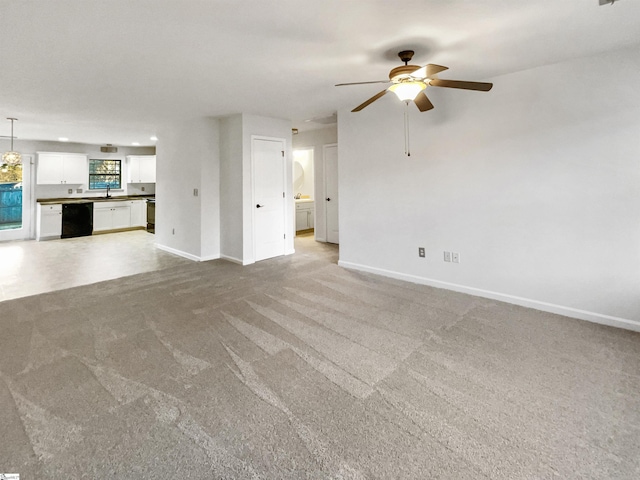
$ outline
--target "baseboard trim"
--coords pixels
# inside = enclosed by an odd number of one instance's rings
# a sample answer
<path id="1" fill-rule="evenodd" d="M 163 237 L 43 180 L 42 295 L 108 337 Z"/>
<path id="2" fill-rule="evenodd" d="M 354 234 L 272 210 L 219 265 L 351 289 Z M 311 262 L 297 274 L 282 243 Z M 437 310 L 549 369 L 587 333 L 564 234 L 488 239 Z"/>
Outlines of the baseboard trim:
<path id="1" fill-rule="evenodd" d="M 159 249 L 188 259 L 194 261 L 198 262 L 214 260 L 222 257 L 219 255 L 210 255 L 202 257 L 197 256 L 180 250 L 157 243 L 154 245 Z"/>
<path id="2" fill-rule="evenodd" d="M 139 230 L 147 230 L 146 227 L 140 226 L 135 226 L 133 227 L 127 227 L 116 229 L 105 230 L 99 231 L 93 231 L 92 235 L 98 235 L 116 233 Z"/>
<path id="3" fill-rule="evenodd" d="M 566 316 L 609 326 L 640 332 L 640 322 L 629 319 L 622 318 L 550 303 L 512 295 L 442 281 L 359 264 L 339 260 L 338 265 L 344 268 L 371 273 L 406 281 L 459 292 L 514 304 L 547 312 Z"/>
<path id="4" fill-rule="evenodd" d="M 241 259 L 234 257 L 221 254 L 220 257 L 221 259 L 237 264 L 245 266 L 244 262 Z"/>
<path id="5" fill-rule="evenodd" d="M 254 262 L 256 261 L 252 259 L 250 260 L 244 261 L 238 258 L 221 254 L 219 258 L 244 266 L 252 264 L 256 263 Z M 284 254 L 285 255 L 290 255 L 295 253 L 295 249 L 287 249 Z"/>

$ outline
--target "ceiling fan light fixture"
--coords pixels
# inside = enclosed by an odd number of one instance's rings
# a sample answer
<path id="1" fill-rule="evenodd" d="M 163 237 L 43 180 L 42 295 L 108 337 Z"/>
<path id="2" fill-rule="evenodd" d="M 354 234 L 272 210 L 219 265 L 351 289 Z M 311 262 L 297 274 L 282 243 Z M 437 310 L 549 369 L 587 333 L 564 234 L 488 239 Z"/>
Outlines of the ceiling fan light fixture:
<path id="1" fill-rule="evenodd" d="M 397 83 L 388 88 L 389 90 L 396 94 L 398 98 L 402 101 L 410 101 L 414 100 L 417 95 L 423 90 L 427 87 L 426 83 L 419 81 L 410 81 L 406 82 Z"/>
<path id="2" fill-rule="evenodd" d="M 20 164 L 22 160 L 21 153 L 14 151 L 13 146 L 13 141 L 14 137 L 13 130 L 13 122 L 17 120 L 16 118 L 6 118 L 11 121 L 11 146 L 10 151 L 5 152 L 2 156 L 2 161 L 3 165 L 7 165 L 12 166 Z"/>

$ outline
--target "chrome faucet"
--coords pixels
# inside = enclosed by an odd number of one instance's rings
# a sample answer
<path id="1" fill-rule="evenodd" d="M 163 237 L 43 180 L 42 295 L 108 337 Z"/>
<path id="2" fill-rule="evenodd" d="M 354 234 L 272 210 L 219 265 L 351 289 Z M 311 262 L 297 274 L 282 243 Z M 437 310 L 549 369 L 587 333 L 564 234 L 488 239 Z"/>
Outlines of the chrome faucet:
<path id="1" fill-rule="evenodd" d="M 107 189 L 105 198 L 109 198 L 112 196 L 109 194 L 110 190 L 110 186 L 111 185 L 107 184 Z"/>

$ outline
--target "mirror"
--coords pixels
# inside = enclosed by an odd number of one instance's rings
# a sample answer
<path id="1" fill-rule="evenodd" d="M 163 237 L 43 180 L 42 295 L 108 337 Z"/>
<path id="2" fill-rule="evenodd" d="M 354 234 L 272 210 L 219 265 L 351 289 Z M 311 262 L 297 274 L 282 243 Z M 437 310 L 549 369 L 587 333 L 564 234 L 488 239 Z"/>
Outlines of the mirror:
<path id="1" fill-rule="evenodd" d="M 293 189 L 295 193 L 302 189 L 304 182 L 305 173 L 302 164 L 298 160 L 294 160 L 293 165 Z"/>

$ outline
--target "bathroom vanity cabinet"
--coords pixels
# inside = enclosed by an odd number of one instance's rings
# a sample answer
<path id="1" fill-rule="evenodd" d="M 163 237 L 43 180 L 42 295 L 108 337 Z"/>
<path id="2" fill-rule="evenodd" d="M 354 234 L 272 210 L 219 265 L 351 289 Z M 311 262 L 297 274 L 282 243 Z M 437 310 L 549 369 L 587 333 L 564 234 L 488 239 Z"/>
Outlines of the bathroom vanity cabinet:
<path id="1" fill-rule="evenodd" d="M 300 231 L 312 229 L 314 228 L 314 200 L 297 200 L 296 203 L 296 231 Z"/>

